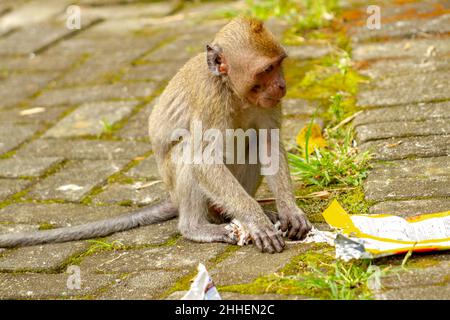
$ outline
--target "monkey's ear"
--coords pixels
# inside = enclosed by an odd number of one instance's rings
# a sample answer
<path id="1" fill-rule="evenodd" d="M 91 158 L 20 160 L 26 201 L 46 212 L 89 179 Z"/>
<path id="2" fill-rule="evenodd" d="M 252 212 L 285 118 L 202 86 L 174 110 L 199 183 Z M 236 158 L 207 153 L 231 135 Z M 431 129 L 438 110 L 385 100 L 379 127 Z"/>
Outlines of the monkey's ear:
<path id="1" fill-rule="evenodd" d="M 228 70 L 228 69 L 223 56 L 222 49 L 218 46 L 217 45 L 213 46 L 208 45 L 206 46 L 207 52 L 207 62 L 209 70 L 215 75 L 217 76 L 222 75 L 226 75 Z"/>

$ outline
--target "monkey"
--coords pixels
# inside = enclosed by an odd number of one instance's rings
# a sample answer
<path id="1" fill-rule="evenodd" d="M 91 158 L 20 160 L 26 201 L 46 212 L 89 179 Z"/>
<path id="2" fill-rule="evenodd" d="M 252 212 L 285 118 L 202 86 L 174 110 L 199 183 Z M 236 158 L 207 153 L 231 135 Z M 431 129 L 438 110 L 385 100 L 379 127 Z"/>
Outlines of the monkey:
<path id="1" fill-rule="evenodd" d="M 271 253 L 283 251 L 286 242 L 274 226 L 275 221 L 280 221 L 280 229 L 291 239 L 303 239 L 312 227 L 305 214 L 296 204 L 285 150 L 283 144 L 270 136 L 262 138 L 271 151 L 271 160 L 278 162 L 278 171 L 264 176 L 276 200 L 277 214 L 265 212 L 254 197 L 263 178 L 260 158 L 256 163 L 217 162 L 206 164 L 181 161 L 184 148 L 195 144 L 192 137 L 184 136 L 174 140 L 174 133 L 181 128 L 191 133 L 196 123 L 201 123 L 203 134 L 210 128 L 226 135 L 228 130 L 275 130 L 281 127 L 281 101 L 286 93 L 286 84 L 283 73 L 283 62 L 287 56 L 285 50 L 261 21 L 246 17 L 238 17 L 226 24 L 206 47 L 206 51 L 190 59 L 168 83 L 150 114 L 148 131 L 159 172 L 168 192 L 168 198 L 160 203 L 122 216 L 76 226 L 36 232 L 0 235 L 0 247 L 12 247 L 78 240 L 104 236 L 117 232 L 170 219 L 179 216 L 178 229 L 184 238 L 198 242 L 223 242 L 233 244 L 237 242 L 226 227 L 231 219 L 238 219 L 249 231 L 252 241 L 260 251 Z M 244 144 L 247 152 L 250 145 Z M 227 154 L 228 148 L 219 158 Z M 207 144 L 203 140 L 201 148 Z"/>

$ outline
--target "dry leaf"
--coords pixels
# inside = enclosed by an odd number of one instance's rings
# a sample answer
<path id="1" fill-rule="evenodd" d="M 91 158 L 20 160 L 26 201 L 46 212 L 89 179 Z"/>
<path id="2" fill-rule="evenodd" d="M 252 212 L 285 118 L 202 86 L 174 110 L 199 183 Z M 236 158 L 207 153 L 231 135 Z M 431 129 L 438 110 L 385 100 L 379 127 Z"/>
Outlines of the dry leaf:
<path id="1" fill-rule="evenodd" d="M 328 146 L 327 141 L 323 138 L 320 126 L 318 124 L 314 123 L 311 128 L 311 133 L 309 138 L 308 147 L 308 152 L 309 154 L 313 153 L 316 148 L 318 149 L 323 148 Z M 301 129 L 296 138 L 296 142 L 298 146 L 300 146 L 304 151 L 306 148 L 306 139 L 308 132 L 309 124 Z"/>

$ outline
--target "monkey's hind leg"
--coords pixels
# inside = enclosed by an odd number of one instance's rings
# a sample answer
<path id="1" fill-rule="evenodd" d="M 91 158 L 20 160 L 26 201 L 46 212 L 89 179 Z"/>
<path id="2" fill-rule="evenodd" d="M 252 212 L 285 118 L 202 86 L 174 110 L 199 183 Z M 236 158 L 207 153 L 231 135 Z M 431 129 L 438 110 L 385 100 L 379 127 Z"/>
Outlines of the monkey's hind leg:
<path id="1" fill-rule="evenodd" d="M 214 224 L 210 222 L 208 218 L 209 210 L 209 202 L 198 186 L 197 187 L 193 182 L 188 190 L 184 190 L 183 198 L 180 199 L 179 208 L 179 230 L 183 237 L 196 242 L 224 242 L 232 244 L 236 244 L 236 240 L 230 237 L 231 232 L 224 227 L 228 224 Z"/>

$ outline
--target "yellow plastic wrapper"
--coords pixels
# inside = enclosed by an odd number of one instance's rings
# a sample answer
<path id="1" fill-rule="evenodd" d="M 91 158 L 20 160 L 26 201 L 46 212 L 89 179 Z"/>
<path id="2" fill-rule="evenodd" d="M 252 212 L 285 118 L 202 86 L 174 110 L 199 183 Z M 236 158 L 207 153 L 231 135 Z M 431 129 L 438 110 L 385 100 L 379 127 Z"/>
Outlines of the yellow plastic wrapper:
<path id="1" fill-rule="evenodd" d="M 422 252 L 445 250 L 450 249 L 450 211 L 416 216 L 405 219 L 397 216 L 386 214 L 358 215 L 349 215 L 342 207 L 335 199 L 323 213 L 324 218 L 329 225 L 338 231 L 333 242 L 336 248 L 336 257 L 345 260 L 365 258 L 374 258 L 384 256 L 404 253 L 409 251 Z"/>

